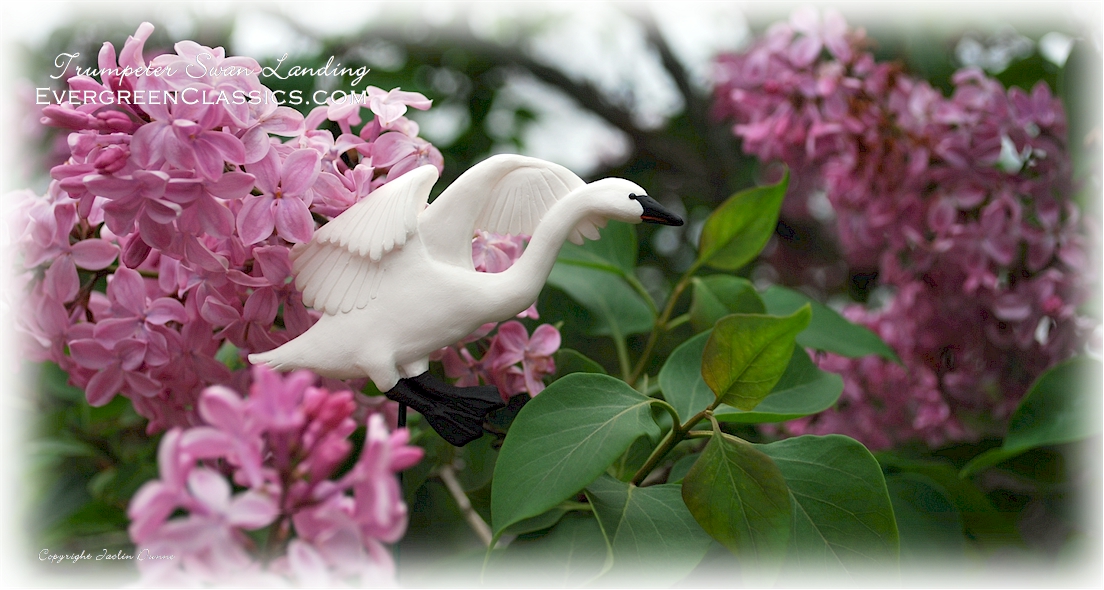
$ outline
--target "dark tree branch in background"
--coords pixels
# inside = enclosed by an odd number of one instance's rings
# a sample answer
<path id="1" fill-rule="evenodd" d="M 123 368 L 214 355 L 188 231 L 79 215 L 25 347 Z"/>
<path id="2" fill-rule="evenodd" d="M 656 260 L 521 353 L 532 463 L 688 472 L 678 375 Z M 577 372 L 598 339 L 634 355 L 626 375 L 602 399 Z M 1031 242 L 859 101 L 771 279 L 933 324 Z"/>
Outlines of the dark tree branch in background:
<path id="1" fill-rule="evenodd" d="M 692 131 L 689 136 L 672 133 L 669 128 L 644 129 L 635 123 L 630 110 L 613 102 L 599 89 L 589 82 L 574 79 L 555 66 L 536 60 L 519 46 L 498 44 L 483 41 L 466 32 L 441 29 L 417 39 L 389 30 L 368 28 L 354 35 L 338 39 L 321 39 L 284 15 L 285 22 L 302 34 L 321 43 L 327 52 L 346 56 L 369 40 L 386 42 L 401 48 L 418 63 L 447 67 L 448 53 L 458 50 L 468 53 L 477 60 L 505 70 L 522 72 L 559 91 L 574 101 L 580 109 L 593 113 L 626 135 L 632 144 L 625 162 L 652 161 L 660 174 L 674 177 L 672 184 L 695 192 L 698 199 L 709 202 L 720 202 L 731 193 L 728 179 L 738 166 L 733 142 L 721 126 L 711 125 L 708 119 L 708 102 L 695 92 L 684 69 L 652 23 L 640 22 L 647 32 L 648 41 L 656 48 L 663 66 L 670 74 L 684 100 Z M 597 172 L 596 177 L 624 171 L 621 163 Z"/>
<path id="2" fill-rule="evenodd" d="M 739 169 L 739 161 L 731 135 L 725 125 L 715 124 L 709 120 L 709 99 L 700 95 L 690 82 L 687 72 L 666 41 L 650 13 L 642 12 L 638 18 L 645 31 L 647 40 L 657 51 L 664 67 L 671 77 L 684 99 L 686 116 L 698 137 L 705 142 L 705 153 L 701 160 L 708 169 L 710 185 L 720 192 L 712 196 L 715 202 L 722 202 L 736 187 L 728 186 L 733 170 Z"/>

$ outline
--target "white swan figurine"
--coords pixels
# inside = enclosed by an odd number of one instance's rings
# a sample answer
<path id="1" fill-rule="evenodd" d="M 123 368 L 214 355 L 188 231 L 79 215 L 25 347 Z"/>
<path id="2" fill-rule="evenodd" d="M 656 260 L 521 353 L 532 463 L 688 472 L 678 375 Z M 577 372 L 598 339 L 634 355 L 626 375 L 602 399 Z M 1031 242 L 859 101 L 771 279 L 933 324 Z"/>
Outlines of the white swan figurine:
<path id="1" fill-rule="evenodd" d="M 422 166 L 390 182 L 319 229 L 308 244 L 297 245 L 291 252 L 297 288 L 303 292 L 304 303 L 324 313 L 317 323 L 302 335 L 271 351 L 249 355 L 250 362 L 283 370 L 310 369 L 321 375 L 343 379 L 368 377 L 390 398 L 412 406 L 450 442 L 459 446 L 481 436 L 484 414 L 502 403 L 494 386 L 455 388 L 428 375 L 428 355 L 460 340 L 485 323 L 509 320 L 535 302 L 565 240 L 597 239 L 607 219 L 681 225 L 682 220 L 649 197 L 641 187 L 627 180 L 612 177 L 587 184 L 563 166 L 533 158 L 498 154 L 467 170 L 428 207 L 427 200 L 439 173 L 433 165 Z M 521 257 L 507 271 L 492 274 L 475 271 L 472 258 L 472 239 L 478 229 L 496 233 L 532 236 Z"/>

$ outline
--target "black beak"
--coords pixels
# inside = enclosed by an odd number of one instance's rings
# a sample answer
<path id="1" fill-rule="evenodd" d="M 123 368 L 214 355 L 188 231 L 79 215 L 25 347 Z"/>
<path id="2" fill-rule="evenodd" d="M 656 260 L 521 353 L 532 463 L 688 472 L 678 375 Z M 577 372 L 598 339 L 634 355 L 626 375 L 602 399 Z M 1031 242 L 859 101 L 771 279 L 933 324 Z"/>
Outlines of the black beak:
<path id="1" fill-rule="evenodd" d="M 643 222 L 655 223 L 672 226 L 681 226 L 685 223 L 682 218 L 664 207 L 654 199 L 646 195 L 639 196 L 635 195 L 629 195 L 642 205 L 643 211 L 641 218 Z"/>

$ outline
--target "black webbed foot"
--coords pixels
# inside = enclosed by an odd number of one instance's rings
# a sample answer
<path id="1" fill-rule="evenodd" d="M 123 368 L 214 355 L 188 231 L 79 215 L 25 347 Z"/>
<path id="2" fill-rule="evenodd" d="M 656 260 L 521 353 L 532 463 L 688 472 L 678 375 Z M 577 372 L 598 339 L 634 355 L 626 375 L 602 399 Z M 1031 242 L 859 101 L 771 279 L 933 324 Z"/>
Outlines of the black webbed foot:
<path id="1" fill-rule="evenodd" d="M 456 387 L 443 382 L 426 372 L 415 377 L 401 379 L 395 386 L 384 394 L 391 400 L 405 404 L 422 414 L 426 420 L 446 441 L 455 446 L 463 446 L 482 436 L 484 419 L 489 412 L 505 406 L 496 386 Z"/>

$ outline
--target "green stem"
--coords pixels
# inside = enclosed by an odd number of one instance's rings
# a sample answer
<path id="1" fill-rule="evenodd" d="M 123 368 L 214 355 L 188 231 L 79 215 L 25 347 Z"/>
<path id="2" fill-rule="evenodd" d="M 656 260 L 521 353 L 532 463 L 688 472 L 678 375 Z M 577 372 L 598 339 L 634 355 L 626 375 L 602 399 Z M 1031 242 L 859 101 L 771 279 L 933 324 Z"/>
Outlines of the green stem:
<path id="1" fill-rule="evenodd" d="M 666 328 L 669 331 L 683 324 L 688 322 L 691 318 L 689 313 L 675 317 L 667 323 Z"/>
<path id="2" fill-rule="evenodd" d="M 676 425 L 656 448 L 649 457 L 643 466 L 637 471 L 632 480 L 632 484 L 639 486 L 648 475 L 670 451 L 690 433 L 690 429 L 704 418 L 711 415 L 711 409 L 703 410 L 689 419 L 686 423 L 679 425 L 677 412 L 667 402 L 657 402 L 672 415 Z"/>
<path id="3" fill-rule="evenodd" d="M 629 379 L 630 374 L 632 370 L 631 365 L 631 361 L 629 357 L 629 352 L 625 340 L 616 329 L 611 336 L 613 338 L 618 358 L 620 370 L 623 379 L 632 385 L 633 381 Z"/>
<path id="4" fill-rule="evenodd" d="M 626 282 L 637 292 L 649 307 L 653 315 L 657 315 L 659 312 L 652 297 L 640 281 L 632 274 L 623 272 L 621 275 Z"/>
<path id="5" fill-rule="evenodd" d="M 661 333 L 665 332 L 671 328 L 668 322 L 678 300 L 682 293 L 690 283 L 694 273 L 697 269 L 697 264 L 681 277 L 669 296 L 663 311 L 657 319 L 646 344 L 644 350 L 635 367 L 626 380 L 631 387 L 645 370 Z"/>

